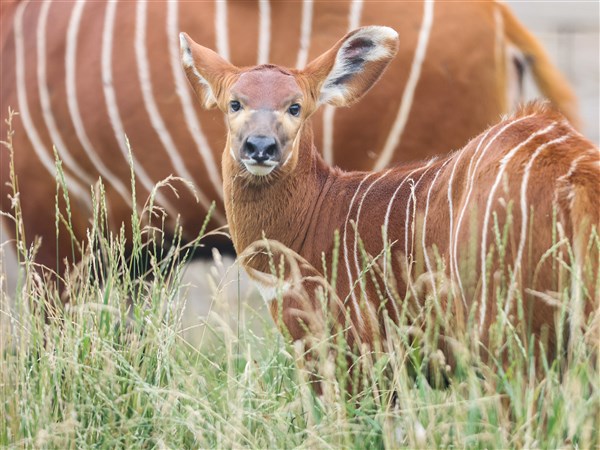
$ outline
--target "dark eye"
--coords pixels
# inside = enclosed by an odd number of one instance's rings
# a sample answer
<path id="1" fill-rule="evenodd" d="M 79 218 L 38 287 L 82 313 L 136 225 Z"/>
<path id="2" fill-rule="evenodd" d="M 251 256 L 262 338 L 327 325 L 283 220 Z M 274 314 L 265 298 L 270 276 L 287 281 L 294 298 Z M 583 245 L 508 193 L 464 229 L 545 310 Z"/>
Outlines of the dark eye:
<path id="1" fill-rule="evenodd" d="M 240 102 L 235 100 L 234 100 L 230 102 L 230 105 L 231 111 L 236 112 L 240 110 L 241 106 Z"/>
<path id="2" fill-rule="evenodd" d="M 296 117 L 299 116 L 301 108 L 299 104 L 295 103 L 288 108 L 288 111 L 291 115 Z"/>

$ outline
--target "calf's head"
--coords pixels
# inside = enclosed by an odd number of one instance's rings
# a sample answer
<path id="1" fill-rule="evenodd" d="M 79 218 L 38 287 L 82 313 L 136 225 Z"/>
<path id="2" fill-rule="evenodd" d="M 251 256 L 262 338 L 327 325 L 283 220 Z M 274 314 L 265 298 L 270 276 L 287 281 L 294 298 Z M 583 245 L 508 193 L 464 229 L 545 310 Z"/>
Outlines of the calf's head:
<path id="1" fill-rule="evenodd" d="M 325 53 L 300 70 L 270 65 L 263 65 L 247 68 L 238 68 L 226 61 L 213 51 L 194 42 L 184 33 L 180 34 L 181 54 L 183 66 L 189 81 L 204 107 L 211 108 L 216 106 L 225 114 L 228 127 L 226 152 L 239 166 L 243 174 L 260 183 L 270 183 L 272 173 L 286 174 L 294 170 L 299 158 L 301 132 L 308 118 L 323 104 L 338 106 L 348 106 L 359 100 L 378 79 L 397 52 L 398 46 L 398 34 L 389 27 L 369 26 L 352 31 Z"/>

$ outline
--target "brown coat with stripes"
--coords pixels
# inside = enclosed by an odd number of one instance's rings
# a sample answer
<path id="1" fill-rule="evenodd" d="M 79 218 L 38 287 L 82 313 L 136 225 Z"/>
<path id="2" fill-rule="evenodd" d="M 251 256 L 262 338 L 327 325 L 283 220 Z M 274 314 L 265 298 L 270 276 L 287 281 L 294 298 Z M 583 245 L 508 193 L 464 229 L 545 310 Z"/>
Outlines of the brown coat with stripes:
<path id="1" fill-rule="evenodd" d="M 225 206 L 233 241 L 251 278 L 255 280 L 271 306 L 273 316 L 296 340 L 324 334 L 320 295 L 329 293 L 328 311 L 341 323 L 351 323 L 350 339 L 374 345 L 385 335 L 384 315 L 397 322 L 405 302 L 414 302 L 417 312 L 431 294 L 438 299 L 443 310 L 455 308 L 454 317 L 464 332 L 479 334 L 485 346 L 489 327 L 503 308 L 518 328 L 539 336 L 549 331 L 545 346 L 554 352 L 554 320 L 561 304 L 552 304 L 553 292 L 566 287 L 552 267 L 562 261 L 573 266 L 574 284 L 570 288 L 582 319 L 598 309 L 598 229 L 600 222 L 597 200 L 600 196 L 600 153 L 594 145 L 574 130 L 564 117 L 543 104 L 533 104 L 486 130 L 462 149 L 446 157 L 405 165 L 378 172 L 346 172 L 325 163 L 316 148 L 309 118 L 322 103 L 349 105 L 356 102 L 376 81 L 397 51 L 397 35 L 390 29 L 370 26 L 350 33 L 301 71 L 271 65 L 237 69 L 210 50 L 182 35 L 182 56 L 188 79 L 205 106 L 218 106 L 225 114 L 229 129 L 223 160 Z M 265 158 L 250 141 L 256 135 L 273 138 Z M 336 231 L 340 238 L 338 274 L 332 278 Z M 518 298 L 523 297 L 525 323 L 519 323 L 514 313 Z M 473 307 L 476 316 L 470 331 L 463 327 Z M 372 275 L 361 276 L 365 266 L 374 261 Z M 266 113 L 271 118 L 270 127 L 264 123 Z M 335 290 L 328 283 L 336 277 Z M 360 136 L 363 126 L 352 133 Z"/>

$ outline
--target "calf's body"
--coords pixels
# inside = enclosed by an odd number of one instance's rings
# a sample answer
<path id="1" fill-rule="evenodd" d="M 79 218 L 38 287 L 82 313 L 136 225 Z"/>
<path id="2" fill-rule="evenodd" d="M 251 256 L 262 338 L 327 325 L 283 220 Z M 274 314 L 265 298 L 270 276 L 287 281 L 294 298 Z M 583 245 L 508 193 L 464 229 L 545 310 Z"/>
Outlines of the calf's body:
<path id="1" fill-rule="evenodd" d="M 545 346 L 553 351 L 555 316 L 561 305 L 551 301 L 565 285 L 554 266 L 568 264 L 574 315 L 587 317 L 598 305 L 598 229 L 600 218 L 595 199 L 600 198 L 599 150 L 575 131 L 561 115 L 534 103 L 475 138 L 466 147 L 446 157 L 377 172 L 345 172 L 326 164 L 315 149 L 309 118 L 322 102 L 342 106 L 354 103 L 379 77 L 397 49 L 397 34 L 386 27 L 367 27 L 354 31 L 302 71 L 266 65 L 245 69 L 234 68 L 214 53 L 182 37 L 182 55 L 188 78 L 205 106 L 219 106 L 226 114 L 229 131 L 223 158 L 224 199 L 231 236 L 244 265 L 271 306 L 272 315 L 297 341 L 322 332 L 325 325 L 322 297 L 328 298 L 325 309 L 338 325 L 348 328 L 351 343 L 373 347 L 386 332 L 385 317 L 398 324 L 408 301 L 421 307 L 433 299 L 441 312 L 453 308 L 453 319 L 464 325 L 470 315 L 471 332 L 486 345 L 490 323 L 502 313 L 509 322 L 537 336 L 546 335 Z M 339 246 L 334 238 L 339 232 Z"/>
<path id="2" fill-rule="evenodd" d="M 306 127 L 301 136 L 299 163 L 293 175 L 264 186 L 253 186 L 240 177 L 239 164 L 227 157 L 224 162 L 225 204 L 232 237 L 237 250 L 242 252 L 265 237 L 278 241 L 304 259 L 322 275 L 322 254 L 330 267 L 336 251 L 340 261 L 337 272 L 336 294 L 347 307 L 363 341 L 372 343 L 380 331 L 372 323 L 381 323 L 383 310 L 392 318 L 398 317 L 398 299 L 404 299 L 422 274 L 431 277 L 432 286 L 441 284 L 437 274 L 441 269 L 454 287 L 454 293 L 465 306 L 465 313 L 478 301 L 477 322 L 484 338 L 490 323 L 498 314 L 493 276 L 504 275 L 510 290 L 504 293 L 516 304 L 517 288 L 521 295 L 525 288 L 542 293 L 557 290 L 559 280 L 553 279 L 552 260 L 542 261 L 542 255 L 556 243 L 553 221 L 560 223 L 568 241 L 574 245 L 578 233 L 591 236 L 591 223 L 598 224 L 598 213 L 586 198 L 577 196 L 578 189 L 589 190 L 600 198 L 597 150 L 559 116 L 537 104 L 496 125 L 450 156 L 379 172 L 346 172 L 326 165 L 312 145 L 310 127 Z M 531 331 L 540 334 L 542 327 L 553 325 L 556 308 L 530 294 L 525 313 L 532 322 Z M 380 290 L 391 277 L 395 292 L 386 292 L 382 310 L 375 284 L 364 273 L 365 253 L 373 257 L 378 256 Z M 271 274 L 270 258 L 254 254 L 244 257 L 251 275 L 256 272 Z M 507 266 L 500 270 L 494 254 L 500 247 L 495 230 L 506 228 L 511 242 L 506 244 L 503 259 Z M 286 299 L 285 291 L 266 290 L 263 279 L 257 274 L 257 282 L 272 296 L 264 300 L 277 302 L 277 295 L 283 294 L 283 310 L 292 309 L 286 302 L 296 302 L 294 295 Z M 293 314 L 283 316 L 294 339 L 301 339 L 305 331 Z M 578 222 L 572 214 L 577 207 L 589 213 L 589 219 Z M 340 234 L 340 248 L 333 247 L 335 230 Z M 587 300 L 587 311 L 593 306 L 591 291 Z M 314 297 L 310 302 L 318 311 L 318 301 Z M 390 257 L 385 259 L 384 248 L 389 249 Z M 557 247 L 566 257 L 568 249 Z M 490 254 L 493 267 L 488 267 Z M 540 273 L 533 279 L 535 269 Z"/>

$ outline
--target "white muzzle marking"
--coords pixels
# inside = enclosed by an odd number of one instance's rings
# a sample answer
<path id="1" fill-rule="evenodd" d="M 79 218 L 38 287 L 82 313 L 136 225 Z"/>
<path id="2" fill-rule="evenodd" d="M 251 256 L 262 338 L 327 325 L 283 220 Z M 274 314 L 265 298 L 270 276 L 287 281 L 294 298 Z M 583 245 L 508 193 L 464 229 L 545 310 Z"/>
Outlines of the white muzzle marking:
<path id="1" fill-rule="evenodd" d="M 243 159 L 242 162 L 246 168 L 252 175 L 259 176 L 265 176 L 269 174 L 277 167 L 278 163 L 277 161 L 265 161 L 262 163 L 257 163 L 250 159 Z"/>

